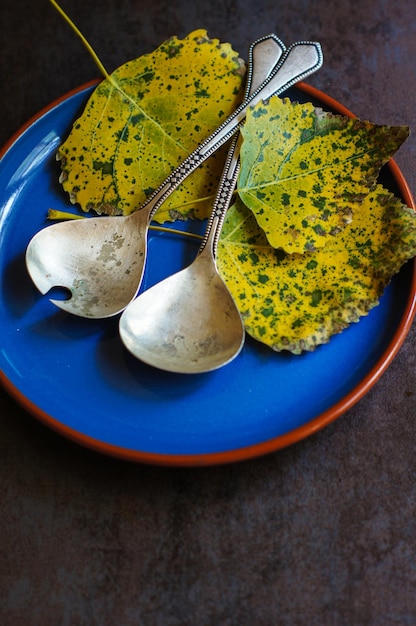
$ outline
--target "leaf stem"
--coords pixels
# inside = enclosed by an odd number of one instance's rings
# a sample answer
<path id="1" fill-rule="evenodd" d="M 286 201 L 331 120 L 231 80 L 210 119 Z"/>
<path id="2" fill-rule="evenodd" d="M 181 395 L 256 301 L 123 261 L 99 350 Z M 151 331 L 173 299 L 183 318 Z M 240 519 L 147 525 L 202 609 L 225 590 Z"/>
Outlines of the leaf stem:
<path id="1" fill-rule="evenodd" d="M 47 215 L 47 219 L 52 220 L 70 220 L 83 219 L 84 217 L 85 216 L 75 214 L 75 213 L 53 209 L 49 209 Z"/>
<path id="2" fill-rule="evenodd" d="M 59 5 L 55 0 L 49 0 L 54 7 L 61 15 L 67 23 L 75 33 L 80 39 L 87 50 L 91 56 L 96 65 L 105 78 L 110 79 L 110 75 L 103 65 L 98 56 L 92 47 L 84 36 L 78 28 L 74 23 Z"/>
<path id="3" fill-rule="evenodd" d="M 149 229 L 158 231 L 163 232 L 171 233 L 179 235 L 183 235 L 187 237 L 194 238 L 199 240 L 203 240 L 203 236 L 198 234 L 173 228 L 154 225 L 149 225 Z"/>
<path id="4" fill-rule="evenodd" d="M 53 209 L 49 209 L 47 215 L 47 219 L 54 221 L 55 220 L 70 220 L 87 219 L 85 216 L 65 211 Z M 181 235 L 187 237 L 202 240 L 203 236 L 196 233 L 185 231 L 178 229 L 156 225 L 150 224 L 149 229 L 161 232 L 172 233 L 177 235 Z"/>

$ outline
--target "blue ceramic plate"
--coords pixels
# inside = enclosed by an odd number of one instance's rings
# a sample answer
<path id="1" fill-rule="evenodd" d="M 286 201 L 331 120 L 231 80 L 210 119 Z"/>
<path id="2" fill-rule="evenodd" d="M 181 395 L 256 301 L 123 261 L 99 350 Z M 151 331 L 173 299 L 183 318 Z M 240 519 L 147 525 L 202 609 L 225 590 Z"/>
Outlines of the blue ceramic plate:
<path id="1" fill-rule="evenodd" d="M 118 319 L 93 321 L 72 317 L 60 311 L 35 289 L 26 271 L 24 258 L 26 246 L 34 234 L 46 225 L 47 208 L 68 209 L 68 201 L 58 182 L 59 168 L 55 161 L 56 149 L 83 107 L 92 89 L 91 84 L 72 92 L 39 114 L 4 149 L 0 163 L 0 274 L 1 278 L 0 327 L 1 348 L 0 355 L 1 380 L 6 389 L 33 415 L 65 436 L 95 450 L 134 461 L 185 466 L 224 463 L 257 456 L 286 446 L 311 434 L 339 416 L 364 395 L 392 360 L 408 331 L 414 314 L 416 285 L 414 263 L 408 263 L 390 284 L 379 305 L 366 317 L 315 351 L 301 356 L 275 353 L 248 338 L 241 355 L 229 365 L 209 374 L 188 376 L 165 373 L 142 364 L 127 353 L 118 337 Z M 177 236 L 152 233 L 150 237 L 150 254 L 145 283 L 149 286 L 192 260 L 198 245 Z M 388 183 L 413 207 L 413 201 L 401 174 L 394 162 L 387 173 Z M 300 94 L 342 113 L 347 113 L 343 107 L 323 94 L 303 85 Z"/>

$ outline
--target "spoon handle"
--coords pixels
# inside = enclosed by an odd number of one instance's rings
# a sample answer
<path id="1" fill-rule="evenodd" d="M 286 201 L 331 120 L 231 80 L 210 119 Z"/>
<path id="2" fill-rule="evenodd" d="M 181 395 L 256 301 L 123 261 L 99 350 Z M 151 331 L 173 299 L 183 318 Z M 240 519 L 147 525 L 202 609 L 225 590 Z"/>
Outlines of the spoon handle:
<path id="1" fill-rule="evenodd" d="M 293 44 L 286 50 L 272 71 L 266 79 L 213 133 L 178 166 L 141 207 L 139 210 L 147 210 L 149 222 L 162 204 L 175 189 L 212 154 L 235 134 L 245 117 L 248 108 L 272 96 L 279 94 L 321 67 L 323 60 L 322 50 L 320 44 L 316 42 L 306 42 L 302 41 Z M 275 41 L 279 41 L 275 36 L 270 35 Z"/>
<path id="2" fill-rule="evenodd" d="M 223 222 L 235 188 L 239 171 L 239 155 L 242 139 L 238 132 L 231 141 L 223 171 L 206 229 L 203 240 L 199 249 L 199 255 L 204 249 L 210 241 L 208 253 L 212 253 L 215 259 L 217 246 Z M 272 36 L 255 41 L 250 48 L 247 70 L 247 78 L 243 104 L 245 104 L 250 97 L 270 75 L 286 49 L 282 42 L 273 35 Z"/>
<path id="3" fill-rule="evenodd" d="M 209 218 L 203 239 L 198 252 L 199 256 L 206 249 L 207 253 L 212 255 L 215 260 L 220 235 L 227 211 L 231 203 L 232 198 L 237 182 L 240 166 L 239 155 L 243 137 L 239 135 L 233 138 L 229 148 L 225 165 L 213 205 L 213 208 Z"/>

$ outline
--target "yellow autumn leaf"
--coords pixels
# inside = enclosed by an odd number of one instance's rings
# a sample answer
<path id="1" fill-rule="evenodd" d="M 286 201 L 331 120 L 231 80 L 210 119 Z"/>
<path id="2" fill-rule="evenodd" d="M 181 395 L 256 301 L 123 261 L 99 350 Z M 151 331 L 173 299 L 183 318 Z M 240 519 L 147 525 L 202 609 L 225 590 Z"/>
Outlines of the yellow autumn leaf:
<path id="1" fill-rule="evenodd" d="M 217 253 L 218 268 L 232 294 L 243 317 L 248 334 L 277 351 L 286 350 L 299 354 L 329 341 L 331 336 L 342 331 L 352 322 L 356 322 L 376 305 L 390 279 L 404 263 L 416 254 L 416 213 L 378 184 L 354 210 L 354 219 L 340 234 L 329 239 L 325 247 L 315 252 L 289 254 L 270 245 L 249 209 L 238 199 L 227 215 Z"/>
<path id="2" fill-rule="evenodd" d="M 353 219 L 355 205 L 374 188 L 381 167 L 395 152 L 408 135 L 408 127 L 382 126 L 340 115 L 335 115 L 316 108 L 310 103 L 300 104 L 274 97 L 267 104 L 261 103 L 249 112 L 242 132 L 244 140 L 241 152 L 241 170 L 238 183 L 238 194 L 245 205 L 251 209 L 272 246 L 293 253 L 302 253 L 323 247 Z"/>
<path id="3" fill-rule="evenodd" d="M 205 30 L 196 30 L 181 40 L 173 36 L 153 52 L 124 64 L 99 84 L 91 96 L 82 115 L 75 123 L 66 141 L 60 146 L 58 154 L 62 169 L 61 181 L 72 202 L 79 204 L 84 211 L 94 210 L 99 213 L 114 214 L 129 214 L 144 202 L 154 189 L 215 129 L 233 112 L 242 99 L 245 65 L 230 45 L 209 38 Z M 180 186 L 161 208 L 156 218 L 159 222 L 189 216 L 205 217 L 210 207 L 210 199 L 203 201 L 214 194 L 226 156 L 223 149 L 211 158 Z"/>

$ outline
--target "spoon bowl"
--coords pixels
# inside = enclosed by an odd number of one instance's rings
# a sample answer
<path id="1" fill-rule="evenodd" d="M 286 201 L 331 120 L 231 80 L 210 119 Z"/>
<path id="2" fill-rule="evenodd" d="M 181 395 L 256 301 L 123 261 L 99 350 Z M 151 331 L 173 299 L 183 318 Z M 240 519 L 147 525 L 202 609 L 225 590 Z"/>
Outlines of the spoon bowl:
<path id="1" fill-rule="evenodd" d="M 55 224 L 40 231 L 31 241 L 26 253 L 26 263 L 33 281 L 41 293 L 45 294 L 54 286 L 63 286 L 70 291 L 70 298 L 66 300 L 50 299 L 53 304 L 65 311 L 84 318 L 104 318 L 113 316 L 122 311 L 137 293 L 138 277 L 143 274 L 147 250 L 147 238 L 148 210 L 137 211 L 126 217 L 103 218 L 99 217 Z"/>
<path id="2" fill-rule="evenodd" d="M 214 260 L 208 252 L 208 247 L 204 249 L 191 265 L 142 293 L 128 308 L 120 321 L 120 334 L 125 345 L 137 358 L 150 365 L 167 371 L 185 373 L 198 373 L 212 371 L 228 363 L 238 355 L 244 344 L 244 328 L 240 315 L 228 290 L 218 273 Z"/>

